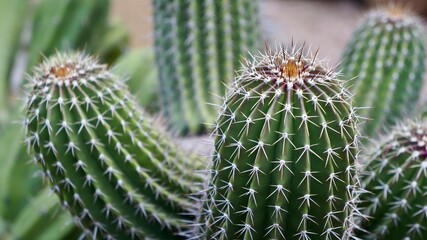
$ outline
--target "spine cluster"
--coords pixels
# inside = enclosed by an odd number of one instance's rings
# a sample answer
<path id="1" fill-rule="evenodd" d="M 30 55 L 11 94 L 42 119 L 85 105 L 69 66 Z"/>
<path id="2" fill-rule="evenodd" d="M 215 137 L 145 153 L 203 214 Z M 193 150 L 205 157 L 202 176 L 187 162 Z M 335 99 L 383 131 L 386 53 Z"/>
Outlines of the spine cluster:
<path id="1" fill-rule="evenodd" d="M 233 78 L 234 72 L 240 68 L 241 56 L 248 56 L 248 50 L 256 50 L 260 44 L 257 1 L 247 0 L 234 1 L 230 0 L 221 1 L 207 0 L 194 1 L 188 0 L 155 0 L 154 5 L 155 41 L 157 62 L 160 81 L 162 104 L 165 118 L 173 129 L 181 133 L 199 133 L 205 130 L 205 125 L 214 121 L 216 114 L 213 104 L 220 104 L 220 97 L 226 93 L 225 85 Z"/>
<path id="2" fill-rule="evenodd" d="M 353 39 L 348 45 L 343 60 L 343 71 L 348 78 L 355 79 L 351 82 L 355 95 L 355 103 L 359 106 L 368 107 L 360 113 L 368 119 L 363 130 L 364 135 L 373 136 L 382 128 L 392 124 L 404 114 L 409 114 L 413 112 L 419 97 L 425 71 L 426 50 L 421 20 L 400 6 L 393 5 L 387 8 L 373 11 L 368 14 L 354 35 Z"/>
<path id="3" fill-rule="evenodd" d="M 360 195 L 361 201 L 360 205 L 367 217 L 362 221 L 358 235 L 361 239 L 424 239 L 427 235 L 427 202 L 426 200 L 427 188 L 427 123 L 425 119 L 422 121 L 406 121 L 401 123 L 382 139 L 369 157 L 362 182 L 367 192 Z"/>
<path id="4" fill-rule="evenodd" d="M 27 127 L 27 144 L 35 152 L 36 160 L 43 168 L 45 178 L 51 183 L 52 189 L 60 198 L 63 207 L 72 213 L 75 221 L 91 238 L 114 239 L 141 239 L 145 238 L 166 239 L 181 239 L 177 234 L 192 217 L 189 213 L 193 206 L 187 195 L 198 191 L 199 177 L 193 174 L 199 165 L 194 158 L 182 155 L 161 133 L 154 129 L 152 120 L 139 110 L 120 79 L 93 58 L 78 54 L 59 54 L 47 60 L 35 70 L 32 80 L 32 91 L 26 103 L 27 117 L 25 123 Z"/>
<path id="5" fill-rule="evenodd" d="M 199 239 L 347 239 L 352 236 L 359 184 L 355 162 L 358 152 L 358 117 L 355 110 L 352 106 L 349 92 L 345 89 L 338 73 L 324 67 L 320 61 L 314 56 L 309 57 L 303 54 L 304 49 L 293 47 L 288 51 L 282 47 L 274 50 L 267 49 L 265 53 L 248 60 L 239 76 L 225 98 L 222 109 L 215 126 L 215 151 L 212 157 L 212 172 L 200 219 L 201 227 L 197 230 Z"/>

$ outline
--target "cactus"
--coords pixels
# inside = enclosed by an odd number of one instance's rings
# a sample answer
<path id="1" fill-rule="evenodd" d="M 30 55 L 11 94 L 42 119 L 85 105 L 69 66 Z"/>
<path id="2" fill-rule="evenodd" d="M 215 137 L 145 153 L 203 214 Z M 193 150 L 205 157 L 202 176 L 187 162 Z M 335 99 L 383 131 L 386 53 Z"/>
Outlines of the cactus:
<path id="1" fill-rule="evenodd" d="M 57 55 L 47 60 L 35 70 L 32 84 L 33 88 L 26 104 L 27 114 L 26 122 L 28 133 L 27 143 L 33 149 L 46 177 L 51 183 L 53 191 L 59 196 L 63 207 L 71 212 L 79 226 L 83 228 L 88 236 L 95 238 L 100 236 L 104 239 L 182 239 L 178 235 L 192 218 L 191 213 L 194 205 L 185 195 L 199 191 L 197 183 L 203 180 L 192 172 L 201 165 L 189 156 L 183 156 L 161 133 L 153 128 L 153 122 L 135 106 L 134 101 L 120 79 L 109 71 L 104 65 L 100 65 L 97 60 L 80 53 L 66 53 Z"/>
<path id="2" fill-rule="evenodd" d="M 10 123 L 1 126 L 0 133 L 0 150 L 1 154 L 0 163 L 0 225 L 0 239 L 5 240 L 28 240 L 32 239 L 45 240 L 76 239 L 80 233 L 78 229 L 72 224 L 72 219 L 67 212 L 60 212 L 60 206 L 55 199 L 50 199 L 49 192 L 46 188 L 43 188 L 41 178 L 37 179 L 35 166 L 29 163 L 30 159 L 22 142 L 24 136 L 21 125 L 16 123 Z"/>
<path id="3" fill-rule="evenodd" d="M 204 0 L 200 1 L 178 0 L 153 0 L 154 12 L 156 56 L 159 75 L 161 98 L 165 118 L 172 129 L 182 134 L 188 133 L 193 134 L 204 132 L 207 123 L 211 124 L 217 116 L 213 105 L 220 104 L 220 97 L 226 93 L 225 85 L 233 78 L 234 71 L 239 69 L 241 56 L 247 56 L 247 51 L 258 49 L 261 40 L 258 27 L 258 2 L 251 0 L 242 0 L 236 1 L 226 0 L 222 1 Z"/>
<path id="4" fill-rule="evenodd" d="M 426 149 L 427 135 L 427 120 L 419 120 L 411 121 L 407 120 L 398 124 L 386 135 L 380 140 L 368 158 L 367 164 L 361 181 L 367 192 L 360 195 L 360 206 L 367 218 L 362 220 L 361 225 L 361 230 L 356 234 L 362 239 L 427 239 L 427 201 L 425 196 L 427 187 L 427 153 Z"/>
<path id="5" fill-rule="evenodd" d="M 355 104 L 368 108 L 359 113 L 369 120 L 362 130 L 362 134 L 373 137 L 381 128 L 392 124 L 404 114 L 410 114 L 414 110 L 419 97 L 424 75 L 426 54 L 422 25 L 422 21 L 415 16 L 408 10 L 398 5 L 390 5 L 389 7 L 372 11 L 366 17 L 354 35 L 353 39 L 348 45 L 343 60 L 343 72 L 349 78 L 354 78 L 353 87 L 355 94 Z"/>
<path id="6" fill-rule="evenodd" d="M 215 126 L 215 149 L 212 159 L 212 176 L 203 203 L 204 207 L 199 221 L 203 227 L 195 227 L 196 236 L 203 239 L 347 239 L 352 235 L 353 219 L 357 214 L 356 204 L 359 186 L 355 161 L 358 154 L 358 117 L 351 103 L 350 95 L 334 70 L 326 68 L 316 57 L 303 54 L 303 47 L 297 49 L 294 45 L 290 50 L 281 47 L 274 50 L 266 49 L 266 53 L 248 60 L 226 97 Z"/>

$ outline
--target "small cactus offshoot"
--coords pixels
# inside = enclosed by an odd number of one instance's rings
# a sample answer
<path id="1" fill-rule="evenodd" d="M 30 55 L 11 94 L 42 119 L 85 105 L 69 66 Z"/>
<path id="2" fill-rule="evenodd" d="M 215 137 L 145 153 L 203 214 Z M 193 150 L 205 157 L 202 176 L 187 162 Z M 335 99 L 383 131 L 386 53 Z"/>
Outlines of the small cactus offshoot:
<path id="1" fill-rule="evenodd" d="M 368 14 L 354 35 L 353 39 L 348 45 L 343 60 L 343 72 L 347 78 L 355 78 L 350 83 L 355 93 L 355 102 L 358 106 L 369 107 L 360 112 L 361 116 L 369 118 L 362 131 L 363 135 L 373 136 L 382 128 L 391 125 L 404 114 L 411 114 L 414 110 L 419 97 L 425 71 L 425 62 L 426 56 L 424 32 L 422 28 L 422 21 L 402 6 L 396 5 L 391 5 L 383 9 L 374 10 Z"/>
<path id="2" fill-rule="evenodd" d="M 35 154 L 38 163 L 42 166 L 45 178 L 50 181 L 53 190 L 60 198 L 63 207 L 71 212 L 77 224 L 84 229 L 85 234 L 94 239 L 183 239 L 178 235 L 186 221 L 190 221 L 193 204 L 186 195 L 200 191 L 196 183 L 202 180 L 193 172 L 199 164 L 191 156 L 183 156 L 165 137 L 162 133 L 153 128 L 154 122 L 136 107 L 133 99 L 119 77 L 115 76 L 95 59 L 79 53 L 73 54 L 59 54 L 47 60 L 36 69 L 32 81 L 32 90 L 26 103 L 27 114 L 26 123 L 28 137 L 26 141 Z"/>
<path id="3" fill-rule="evenodd" d="M 281 47 L 274 50 L 266 49 L 265 53 L 248 60 L 227 95 L 215 125 L 215 151 L 212 157 L 212 175 L 203 204 L 204 208 L 200 218 L 201 227 L 196 227 L 197 237 L 203 239 L 347 239 L 353 235 L 353 219 L 357 212 L 356 206 L 359 186 L 355 161 L 358 154 L 358 117 L 355 110 L 352 106 L 350 94 L 343 86 L 344 82 L 336 71 L 322 66 L 322 61 L 316 59 L 317 53 L 313 56 L 303 55 L 304 49 L 293 46 L 289 51 Z"/>
<path id="4" fill-rule="evenodd" d="M 362 239 L 388 239 L 392 240 L 411 239 L 427 239 L 427 121 L 407 121 L 398 124 L 395 128 L 380 141 L 369 158 L 362 180 L 362 184 L 367 192 L 360 195 L 360 206 L 367 218 L 362 220 L 360 229 L 356 235 Z"/>

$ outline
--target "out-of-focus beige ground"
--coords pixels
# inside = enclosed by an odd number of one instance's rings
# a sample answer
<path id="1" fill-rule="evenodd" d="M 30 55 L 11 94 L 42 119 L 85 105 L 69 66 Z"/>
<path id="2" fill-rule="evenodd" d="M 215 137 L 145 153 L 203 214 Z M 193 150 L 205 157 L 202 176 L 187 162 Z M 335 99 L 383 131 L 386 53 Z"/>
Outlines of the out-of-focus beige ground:
<path id="1" fill-rule="evenodd" d="M 153 30 L 152 7 L 152 0 L 112 0 L 111 14 L 113 18 L 121 20 L 127 26 L 131 33 L 131 45 L 136 47 L 143 46 L 152 46 L 153 37 L 152 30 Z"/>

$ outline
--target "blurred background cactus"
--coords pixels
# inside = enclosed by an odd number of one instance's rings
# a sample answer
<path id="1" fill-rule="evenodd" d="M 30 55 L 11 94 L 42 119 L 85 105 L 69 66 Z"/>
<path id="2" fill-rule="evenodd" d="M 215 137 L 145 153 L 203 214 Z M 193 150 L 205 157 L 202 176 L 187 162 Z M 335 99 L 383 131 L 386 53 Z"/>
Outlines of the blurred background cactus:
<path id="1" fill-rule="evenodd" d="M 226 85 L 231 81 L 235 72 L 239 70 L 241 57 L 248 56 L 248 51 L 255 51 L 262 46 L 262 40 L 259 28 L 258 1 L 246 0 L 233 1 L 228 0 L 222 1 L 203 0 L 197 1 L 162 0 L 153 2 L 155 30 L 155 42 L 156 56 L 159 75 L 163 115 L 173 131 L 183 134 L 197 134 L 203 132 L 212 123 L 216 115 L 216 109 L 215 105 L 220 103 L 221 96 L 225 94 Z"/>
<path id="2" fill-rule="evenodd" d="M 426 35 L 423 30 L 423 21 L 403 6 L 394 4 L 380 9 L 374 10 L 367 14 L 361 25 L 355 32 L 352 39 L 349 43 L 343 58 L 343 72 L 349 78 L 354 79 L 350 84 L 355 93 L 355 103 L 367 108 L 360 113 L 367 121 L 364 128 L 363 134 L 369 136 L 375 136 L 379 131 L 391 125 L 404 115 L 412 114 L 418 102 L 424 80 L 426 55 L 425 40 Z"/>

